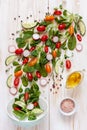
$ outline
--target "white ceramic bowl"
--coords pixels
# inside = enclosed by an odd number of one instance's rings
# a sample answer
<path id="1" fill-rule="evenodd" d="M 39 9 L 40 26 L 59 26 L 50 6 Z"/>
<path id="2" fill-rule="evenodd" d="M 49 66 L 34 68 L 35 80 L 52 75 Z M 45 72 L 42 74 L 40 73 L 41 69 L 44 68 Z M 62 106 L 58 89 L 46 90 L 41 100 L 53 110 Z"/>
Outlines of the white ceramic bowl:
<path id="1" fill-rule="evenodd" d="M 40 107 L 45 111 L 40 115 L 38 116 L 36 120 L 33 120 L 31 121 L 27 119 L 21 121 L 14 116 L 12 112 L 12 105 L 14 101 L 14 99 L 13 99 L 8 103 L 7 108 L 7 114 L 8 116 L 13 122 L 15 124 L 22 127 L 30 127 L 34 126 L 39 123 L 41 122 L 39 121 L 43 121 L 42 120 L 47 114 L 48 109 L 47 102 L 42 98 L 40 98 L 39 101 Z"/>
<path id="2" fill-rule="evenodd" d="M 69 97 L 65 97 L 67 98 L 62 99 L 59 104 L 59 110 L 62 115 L 67 116 L 71 116 L 75 113 L 77 109 L 76 102 L 73 98 Z M 74 106 L 72 110 L 73 111 L 67 112 L 65 112 L 62 108 L 61 106 L 64 101 L 66 100 L 69 99 L 72 103 L 73 101 Z"/>

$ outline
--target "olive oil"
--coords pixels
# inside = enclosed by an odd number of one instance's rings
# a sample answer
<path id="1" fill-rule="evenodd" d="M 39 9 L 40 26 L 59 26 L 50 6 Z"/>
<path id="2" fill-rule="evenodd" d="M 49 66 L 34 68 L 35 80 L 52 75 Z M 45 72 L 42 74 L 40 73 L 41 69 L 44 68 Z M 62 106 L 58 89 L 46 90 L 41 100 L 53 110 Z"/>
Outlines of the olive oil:
<path id="1" fill-rule="evenodd" d="M 77 87 L 80 83 L 82 79 L 82 73 L 78 71 L 74 71 L 76 72 L 71 73 L 68 77 L 66 81 L 66 88 L 72 88 Z"/>

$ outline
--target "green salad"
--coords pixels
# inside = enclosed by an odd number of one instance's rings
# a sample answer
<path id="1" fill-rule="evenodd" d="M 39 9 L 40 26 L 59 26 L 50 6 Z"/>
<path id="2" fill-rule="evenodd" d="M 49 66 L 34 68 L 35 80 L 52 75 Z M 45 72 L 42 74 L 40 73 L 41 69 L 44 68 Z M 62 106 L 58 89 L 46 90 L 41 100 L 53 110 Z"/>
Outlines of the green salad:
<path id="1" fill-rule="evenodd" d="M 18 98 L 15 98 L 12 108 L 13 108 L 13 112 L 14 116 L 18 118 L 19 120 L 23 120 L 27 118 L 29 120 L 33 120 L 37 119 L 38 116 L 44 112 L 42 109 L 41 107 L 40 109 L 39 101 L 40 91 L 38 85 L 34 82 L 33 82 L 30 88 L 26 88 L 24 93 L 20 94 Z"/>

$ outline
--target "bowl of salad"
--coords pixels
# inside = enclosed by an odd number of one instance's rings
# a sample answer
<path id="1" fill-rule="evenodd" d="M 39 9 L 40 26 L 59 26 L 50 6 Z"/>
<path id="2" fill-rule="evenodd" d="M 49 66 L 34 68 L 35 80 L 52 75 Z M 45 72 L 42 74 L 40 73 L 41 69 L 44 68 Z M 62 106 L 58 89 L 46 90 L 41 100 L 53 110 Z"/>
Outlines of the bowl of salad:
<path id="1" fill-rule="evenodd" d="M 40 97 L 40 93 L 38 85 L 35 83 L 34 82 L 31 86 L 31 88 L 27 88 L 23 91 L 25 92 L 19 95 L 19 96 L 15 98 L 10 100 L 7 106 L 7 113 L 9 118 L 17 125 L 23 127 L 30 127 L 34 126 L 42 121 L 42 119 L 46 116 L 47 112 L 47 102 L 45 101 L 46 100 Z"/>

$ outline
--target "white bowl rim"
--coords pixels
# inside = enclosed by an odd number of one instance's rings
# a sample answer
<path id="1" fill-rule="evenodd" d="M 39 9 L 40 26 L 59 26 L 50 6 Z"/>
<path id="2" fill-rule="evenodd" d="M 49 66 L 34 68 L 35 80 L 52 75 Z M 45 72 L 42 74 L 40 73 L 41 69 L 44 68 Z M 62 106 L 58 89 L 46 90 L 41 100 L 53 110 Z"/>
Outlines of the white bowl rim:
<path id="1" fill-rule="evenodd" d="M 63 98 L 62 98 L 59 104 L 59 110 L 62 115 L 66 116 L 70 116 L 74 114 L 76 112 L 77 108 L 77 104 L 75 100 L 76 99 L 74 99 L 71 97 L 65 97 Z M 62 110 L 60 104 L 61 106 L 62 101 L 66 99 L 69 99 L 73 101 L 75 105 L 74 109 L 72 110 L 74 111 L 72 111 L 68 113 L 67 113 Z"/>
<path id="2" fill-rule="evenodd" d="M 36 122 L 40 120 L 41 118 L 45 117 L 46 113 L 47 115 L 48 109 L 48 104 L 46 100 L 42 97 L 40 97 L 39 100 L 43 100 L 46 104 L 46 110 L 35 120 L 21 120 L 17 119 L 13 114 L 13 117 L 9 114 L 8 109 L 9 103 L 13 101 L 15 99 L 13 98 L 8 102 L 7 107 L 7 114 L 9 118 L 19 123 L 27 123 Z"/>

